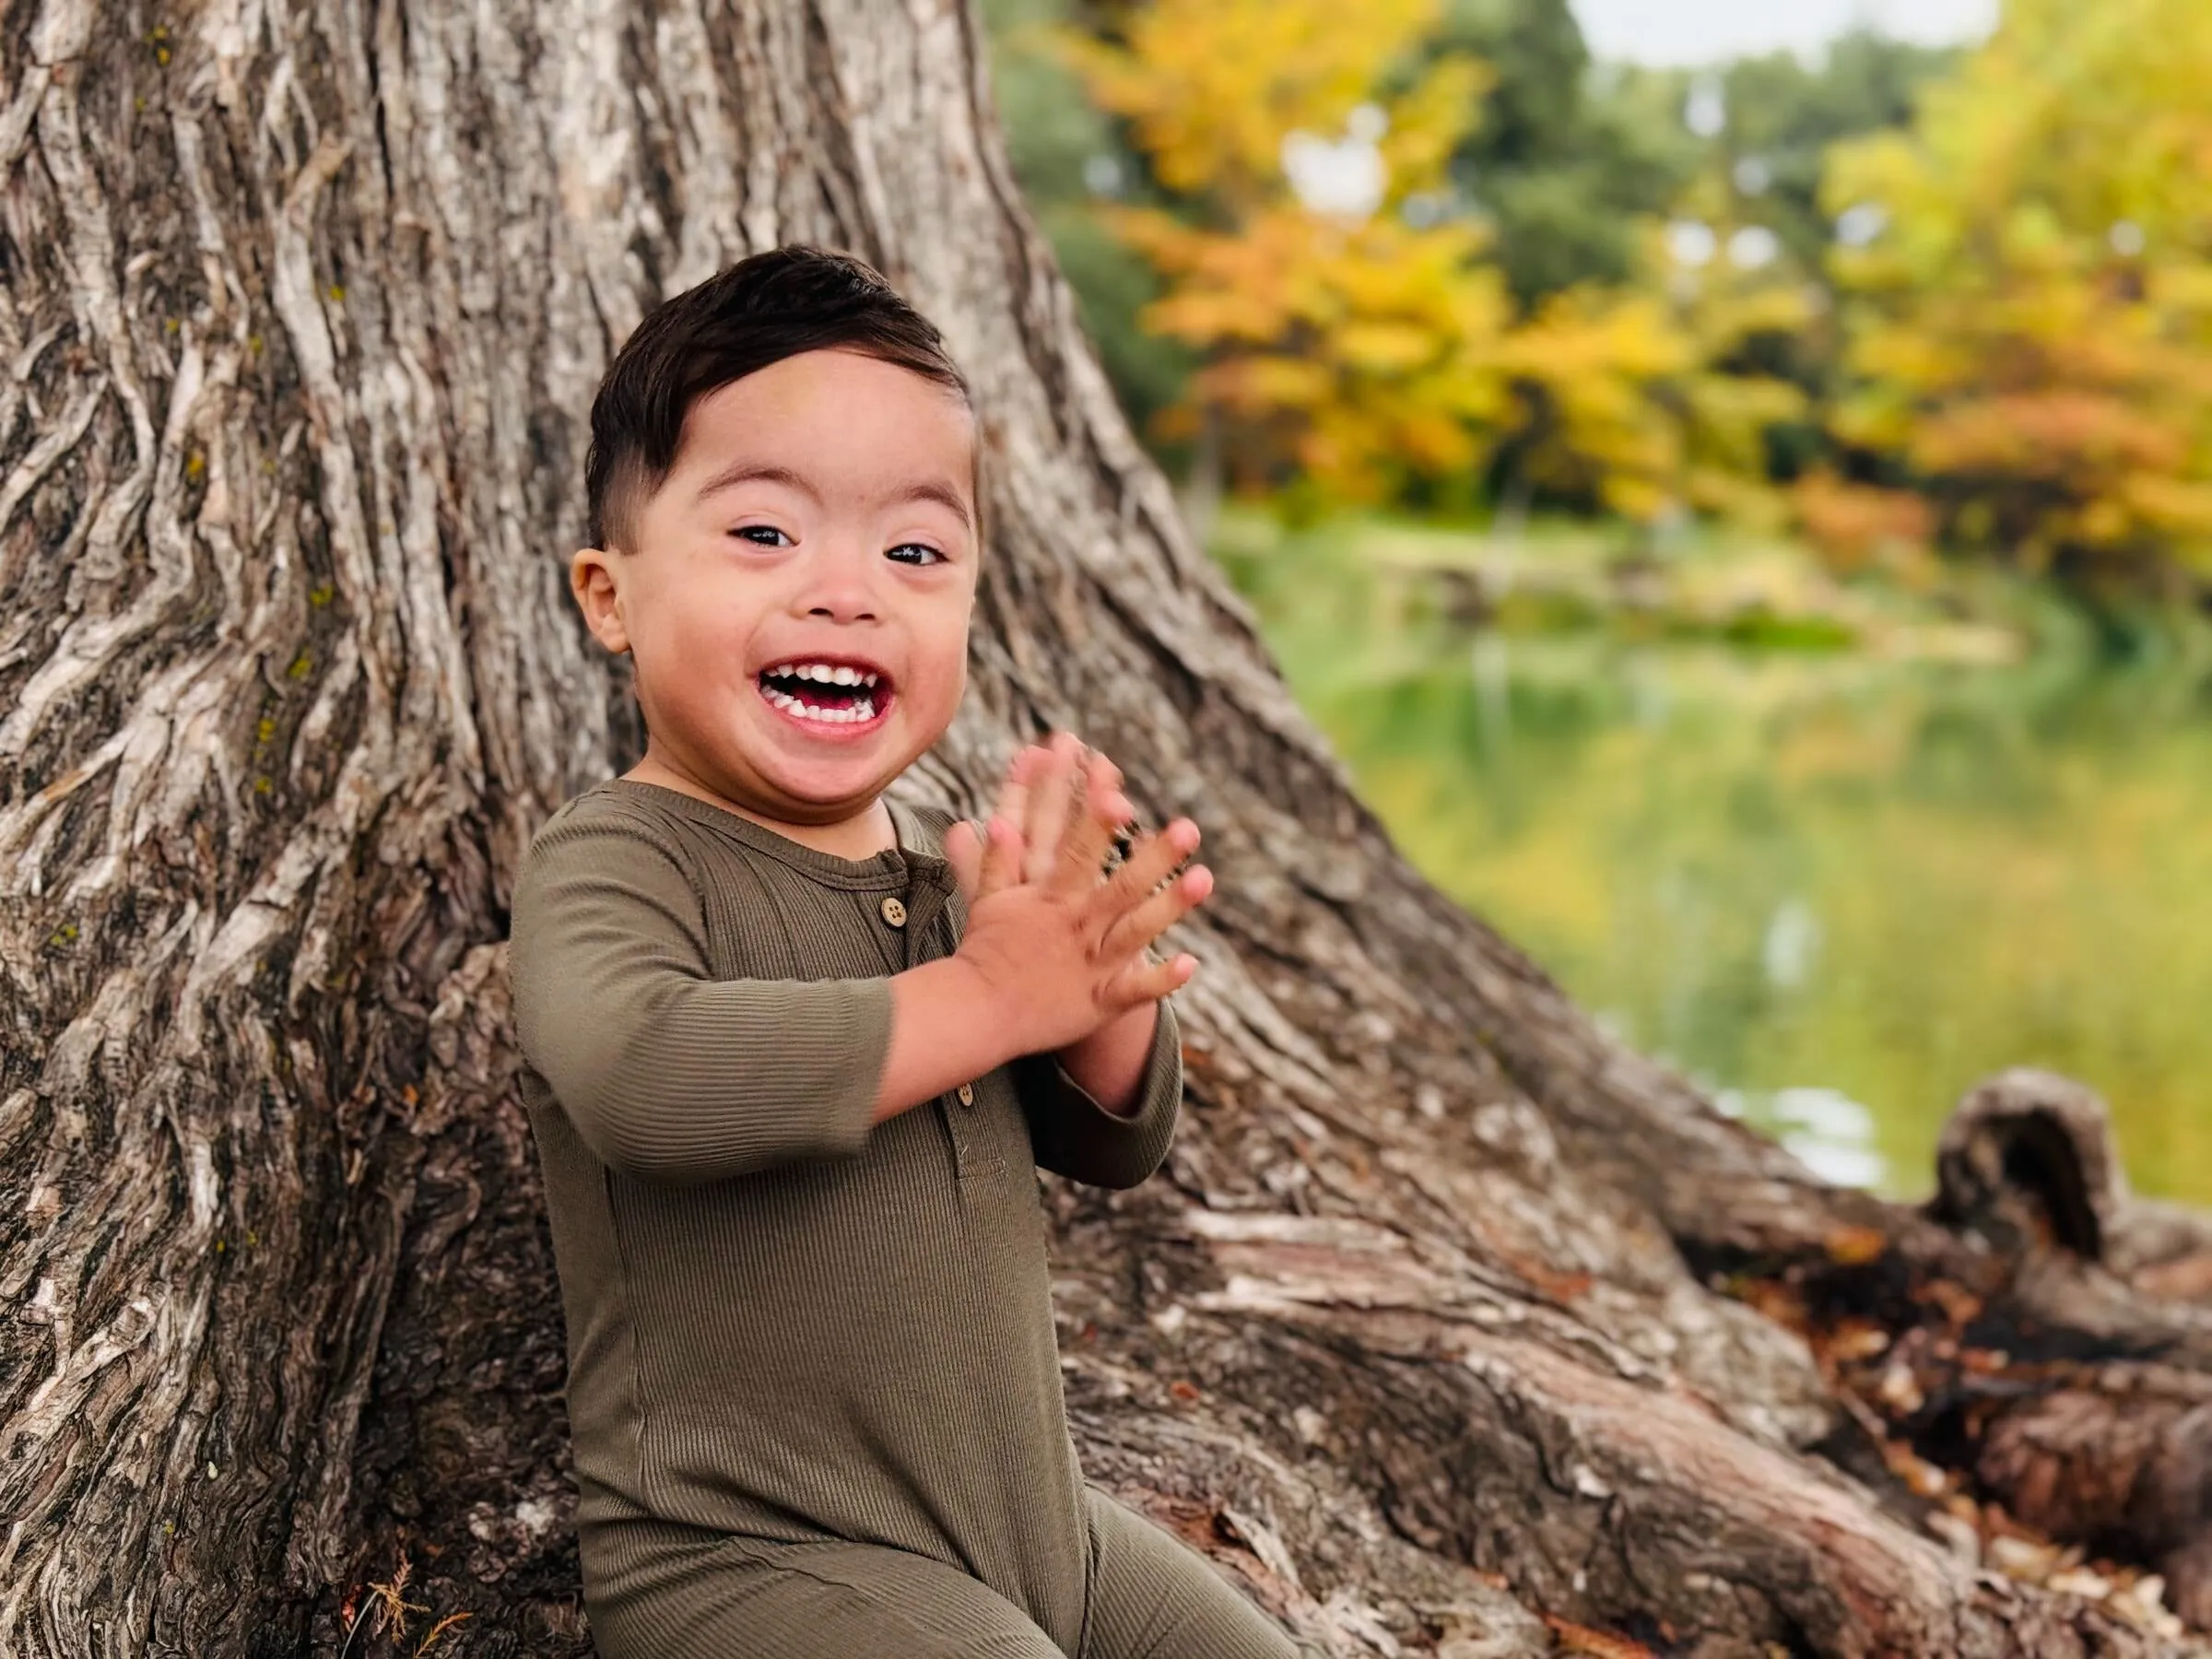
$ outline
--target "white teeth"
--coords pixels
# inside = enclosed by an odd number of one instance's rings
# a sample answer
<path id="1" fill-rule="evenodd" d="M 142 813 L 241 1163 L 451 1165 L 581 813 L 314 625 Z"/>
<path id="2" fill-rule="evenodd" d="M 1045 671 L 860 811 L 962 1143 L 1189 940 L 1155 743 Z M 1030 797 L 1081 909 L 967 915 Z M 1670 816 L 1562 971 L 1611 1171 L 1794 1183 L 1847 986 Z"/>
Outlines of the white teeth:
<path id="1" fill-rule="evenodd" d="M 818 663 L 783 663 L 761 671 L 766 677 L 793 678 L 845 686 L 860 685 L 873 687 L 879 683 L 879 677 L 876 673 L 849 666 L 834 666 Z"/>
<path id="2" fill-rule="evenodd" d="M 815 664 L 785 664 L 763 671 L 762 695 L 771 705 L 799 718 L 830 724 L 848 724 L 873 720 L 877 712 L 874 697 L 864 694 L 857 700 L 842 708 L 818 706 L 765 683 L 767 678 L 793 678 L 849 687 L 873 687 L 878 683 L 878 676 L 862 670 Z"/>
<path id="3" fill-rule="evenodd" d="M 863 722 L 875 718 L 877 710 L 871 699 L 841 709 L 810 705 L 797 698 L 782 692 L 770 691 L 765 695 L 772 705 L 804 719 L 833 724 Z"/>

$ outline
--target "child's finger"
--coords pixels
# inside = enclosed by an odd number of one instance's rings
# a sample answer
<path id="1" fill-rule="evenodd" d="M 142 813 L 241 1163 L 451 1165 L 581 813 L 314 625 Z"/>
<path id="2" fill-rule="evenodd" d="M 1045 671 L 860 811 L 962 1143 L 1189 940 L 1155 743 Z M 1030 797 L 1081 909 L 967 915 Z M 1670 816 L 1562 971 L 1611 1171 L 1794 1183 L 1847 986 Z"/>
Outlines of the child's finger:
<path id="1" fill-rule="evenodd" d="M 1148 1001 L 1159 1001 L 1189 982 L 1198 967 L 1197 958 L 1185 951 L 1162 963 L 1140 962 L 1115 980 L 1109 999 L 1118 1006 L 1116 1011 L 1124 1011 Z"/>
<path id="2" fill-rule="evenodd" d="M 1118 796 L 1124 778 L 1121 769 L 1100 751 L 1088 748 L 1085 752 L 1083 773 L 1081 780 L 1082 793 L 1101 804 L 1109 796 Z"/>
<path id="3" fill-rule="evenodd" d="M 1107 853 L 1119 829 L 1134 815 L 1132 806 L 1120 790 L 1120 771 L 1100 755 L 1086 770 L 1080 810 L 1065 829 L 1049 880 L 1057 890 L 1074 896 L 1099 887 Z"/>
<path id="4" fill-rule="evenodd" d="M 1010 761 L 993 814 L 1018 829 L 1027 823 L 1030 782 L 1048 752 L 1038 745 L 1024 747 Z"/>
<path id="5" fill-rule="evenodd" d="M 1029 817 L 1024 828 L 1027 879 L 1039 882 L 1050 875 L 1073 805 L 1073 782 L 1081 762 L 1081 746 L 1071 733 L 1055 733 L 1049 741 L 1043 759 L 1039 762 L 1032 776 L 1029 795 Z"/>
<path id="6" fill-rule="evenodd" d="M 1177 818 L 1157 833 L 1137 837 L 1112 877 L 1101 902 L 1113 911 L 1125 911 L 1139 903 L 1198 848 L 1201 837 L 1197 826 L 1188 818 Z"/>
<path id="7" fill-rule="evenodd" d="M 985 825 L 978 882 L 970 904 L 1022 882 L 1023 841 L 1019 830 L 1009 821 L 994 815 Z"/>
<path id="8" fill-rule="evenodd" d="M 1204 865 L 1193 865 L 1159 892 L 1151 895 L 1112 924 L 1100 940 L 1100 952 L 1108 958 L 1136 953 L 1189 913 L 1213 891 L 1213 874 Z"/>
<path id="9" fill-rule="evenodd" d="M 983 853 L 982 837 L 973 820 L 960 820 L 947 829 L 944 840 L 945 855 L 954 873 L 959 889 L 964 900 L 971 905 L 979 895 Z"/>

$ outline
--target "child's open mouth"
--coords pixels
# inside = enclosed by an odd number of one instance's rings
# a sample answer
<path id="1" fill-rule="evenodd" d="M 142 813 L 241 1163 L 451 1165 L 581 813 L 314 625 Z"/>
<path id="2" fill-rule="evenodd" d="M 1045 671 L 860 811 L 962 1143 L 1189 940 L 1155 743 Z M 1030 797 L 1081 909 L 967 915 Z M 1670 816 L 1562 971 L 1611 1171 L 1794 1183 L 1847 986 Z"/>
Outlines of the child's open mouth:
<path id="1" fill-rule="evenodd" d="M 761 671 L 758 680 L 763 699 L 793 719 L 832 726 L 871 723 L 887 710 L 892 694 L 888 678 L 878 670 L 854 664 L 813 660 L 787 662 Z"/>

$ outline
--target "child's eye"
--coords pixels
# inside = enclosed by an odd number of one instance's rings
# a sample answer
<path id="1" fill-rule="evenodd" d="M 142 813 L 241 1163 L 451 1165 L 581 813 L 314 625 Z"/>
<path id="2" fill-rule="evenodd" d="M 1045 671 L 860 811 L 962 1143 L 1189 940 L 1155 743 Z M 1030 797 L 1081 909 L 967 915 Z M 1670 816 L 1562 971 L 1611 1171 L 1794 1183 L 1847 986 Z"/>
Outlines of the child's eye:
<path id="1" fill-rule="evenodd" d="M 944 561 L 945 554 L 926 544 L 911 542 L 894 547 L 887 551 L 887 557 L 898 561 L 917 565 L 925 565 Z"/>
<path id="2" fill-rule="evenodd" d="M 781 547 L 794 545 L 786 535 L 779 529 L 766 524 L 748 524 L 733 531 L 734 535 L 767 547 Z"/>

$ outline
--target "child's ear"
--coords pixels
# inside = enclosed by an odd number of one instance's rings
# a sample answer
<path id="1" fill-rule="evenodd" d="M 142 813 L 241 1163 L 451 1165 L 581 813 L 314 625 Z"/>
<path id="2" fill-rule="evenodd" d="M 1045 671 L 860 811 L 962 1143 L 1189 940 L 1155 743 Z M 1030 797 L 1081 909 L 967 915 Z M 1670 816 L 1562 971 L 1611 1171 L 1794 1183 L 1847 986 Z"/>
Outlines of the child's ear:
<path id="1" fill-rule="evenodd" d="M 586 547 L 573 553 L 570 572 L 571 590 L 593 634 L 609 651 L 618 654 L 628 652 L 629 645 L 615 565 L 621 556 L 605 549 Z"/>

